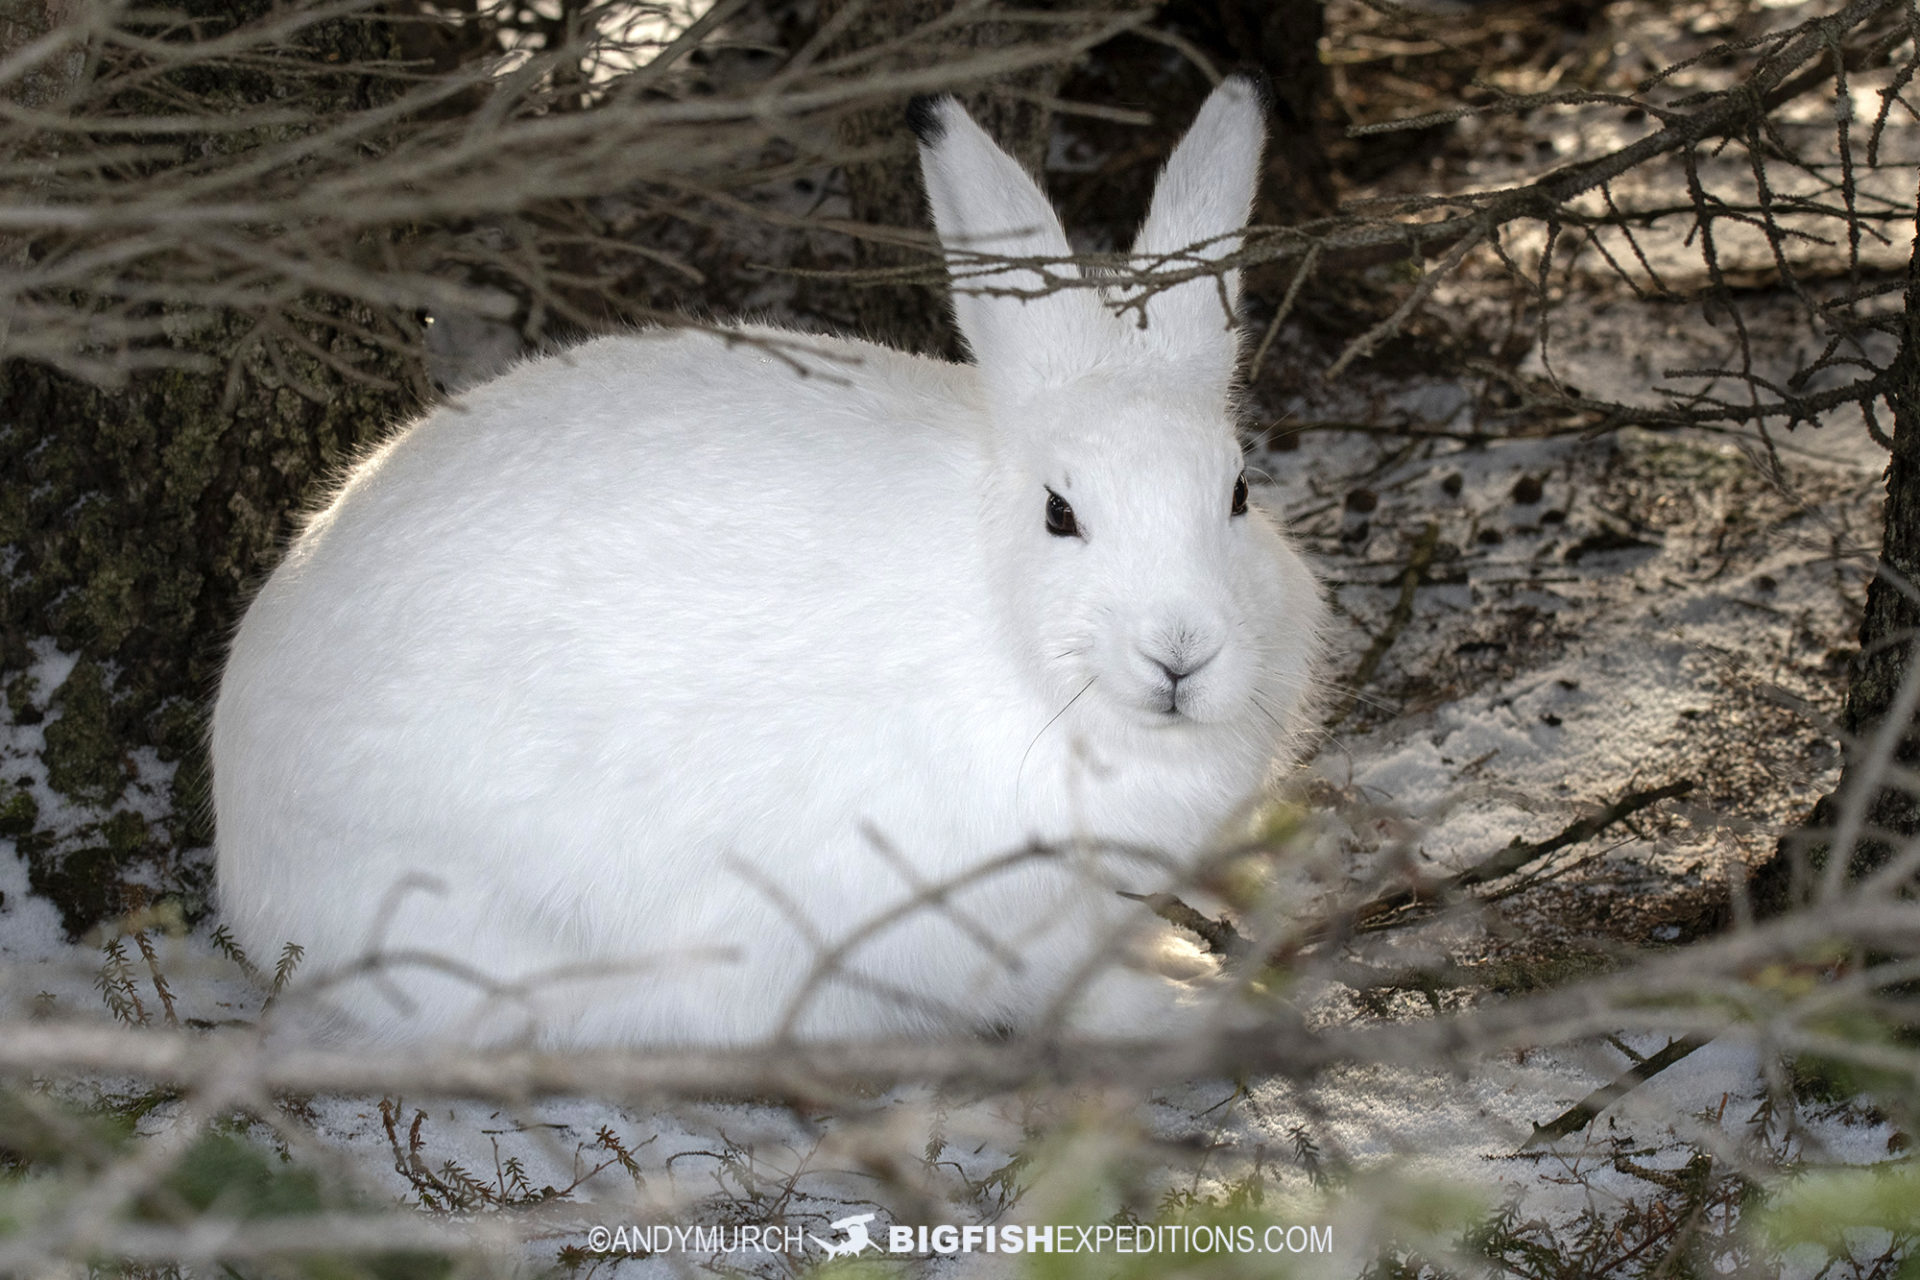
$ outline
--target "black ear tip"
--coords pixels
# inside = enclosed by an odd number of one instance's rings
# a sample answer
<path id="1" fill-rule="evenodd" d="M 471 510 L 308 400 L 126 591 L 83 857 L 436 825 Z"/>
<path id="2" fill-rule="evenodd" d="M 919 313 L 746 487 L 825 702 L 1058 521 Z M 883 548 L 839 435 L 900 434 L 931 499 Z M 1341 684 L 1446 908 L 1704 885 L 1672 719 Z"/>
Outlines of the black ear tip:
<path id="1" fill-rule="evenodd" d="M 1263 113 L 1272 113 L 1277 97 L 1272 79 L 1263 66 L 1249 63 L 1236 67 L 1228 79 L 1242 84 L 1254 95 Z"/>
<path id="2" fill-rule="evenodd" d="M 922 95 L 913 96 L 906 105 L 905 122 L 921 143 L 929 145 L 938 143 L 944 134 L 946 127 L 941 108 L 950 100 L 950 95 Z"/>

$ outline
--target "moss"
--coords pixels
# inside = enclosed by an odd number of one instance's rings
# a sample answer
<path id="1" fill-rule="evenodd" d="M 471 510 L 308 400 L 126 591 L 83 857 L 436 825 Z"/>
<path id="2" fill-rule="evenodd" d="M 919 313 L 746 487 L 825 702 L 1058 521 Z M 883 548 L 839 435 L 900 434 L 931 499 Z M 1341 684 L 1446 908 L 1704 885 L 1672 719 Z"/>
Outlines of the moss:
<path id="1" fill-rule="evenodd" d="M 38 691 L 38 681 L 29 673 L 22 671 L 15 674 L 5 685 L 5 696 L 8 712 L 14 724 L 21 725 L 34 725 L 40 723 L 44 717 L 42 710 L 36 703 L 35 696 Z"/>
<path id="2" fill-rule="evenodd" d="M 244 590 L 269 566 L 290 527 L 287 517 L 330 477 L 331 464 L 382 432 L 410 407 L 406 397 L 372 387 L 344 385 L 322 364 L 288 351 L 283 358 L 297 377 L 334 390 L 325 404 L 282 396 L 273 370 L 249 367 L 237 405 L 224 405 L 225 377 L 165 370 L 112 395 L 18 361 L 0 367 L 0 487 L 27 496 L 21 519 L 0 524 L 18 558 L 19 579 L 1 600 L 0 627 L 20 636 L 51 635 L 63 649 L 115 665 L 116 693 L 143 722 L 139 741 L 185 753 L 179 702 L 197 706 L 215 686 L 223 638 L 237 619 Z M 309 338 L 340 358 L 404 383 L 411 380 L 399 357 L 316 326 Z M 215 351 L 241 338 L 237 320 L 199 338 Z M 326 308 L 354 323 L 377 327 L 380 321 L 356 308 Z"/>
<path id="3" fill-rule="evenodd" d="M 127 888 L 125 872 L 136 863 L 154 861 L 165 849 L 158 835 L 140 814 L 121 809 L 63 841 L 50 832 L 35 831 L 15 841 L 27 863 L 30 888 L 56 905 L 69 938 L 78 939 L 101 921 L 122 915 L 138 900 Z"/>
<path id="4" fill-rule="evenodd" d="M 131 811 L 122 810 L 114 813 L 100 825 L 99 832 L 109 851 L 121 859 L 149 849 L 150 831 L 146 819 Z"/>
<path id="5" fill-rule="evenodd" d="M 61 714 L 46 728 L 43 754 L 49 785 L 70 798 L 89 805 L 107 805 L 117 800 L 125 788 L 126 772 L 121 763 L 125 749 L 114 722 L 113 701 L 99 663 L 81 660 L 53 696 L 52 704 Z"/>
<path id="6" fill-rule="evenodd" d="M 145 745 L 180 767 L 175 796 L 190 807 L 167 826 L 167 839 L 187 846 L 206 842 L 204 728 L 208 698 L 216 687 L 225 638 L 238 621 L 248 588 L 271 567 L 296 511 L 331 478 L 333 466 L 405 414 L 413 402 L 396 392 L 343 382 L 320 362 L 290 350 L 282 359 L 296 377 L 334 392 L 325 403 L 282 395 L 272 367 L 249 368 L 236 402 L 226 403 L 225 358 L 217 375 L 168 370 L 140 378 L 113 395 L 20 361 L 0 364 L 0 530 L 14 556 L 15 576 L 0 591 L 0 682 L 18 723 L 32 722 L 37 695 L 25 673 L 34 637 L 47 636 L 82 659 L 50 700 L 60 714 L 47 725 L 44 756 L 50 786 L 79 805 L 108 807 L 123 793 L 126 752 Z M 404 358 L 316 326 L 309 338 L 339 357 L 408 386 L 415 381 Z M 81 897 L 55 902 L 69 922 L 109 901 L 97 883 L 103 869 L 89 864 L 83 872 L 42 878 Z M 217 352 L 240 340 L 238 320 L 198 332 L 194 344 Z M 307 305 L 374 329 L 380 319 L 341 304 L 309 299 Z"/>
<path id="7" fill-rule="evenodd" d="M 182 760 L 195 752 L 204 742 L 207 724 L 206 712 L 197 701 L 176 695 L 163 700 L 151 719 L 153 741 L 160 759 L 170 763 Z"/>
<path id="8" fill-rule="evenodd" d="M 290 529 L 289 516 L 314 496 L 341 462 L 413 410 L 425 379 L 416 357 L 356 335 L 407 336 L 412 319 L 335 298 L 309 295 L 293 300 L 299 338 L 268 352 L 254 318 L 170 303 L 155 308 L 174 353 L 199 365 L 148 370 L 109 390 L 19 360 L 0 362 L 0 552 L 12 569 L 0 584 L 0 682 L 15 723 L 35 723 L 52 706 L 43 755 L 49 786 L 83 807 L 110 808 L 125 790 L 127 752 L 145 746 L 176 766 L 174 815 L 150 831 L 113 819 L 93 834 L 33 832 L 35 887 L 53 896 L 69 928 L 79 931 L 118 907 L 110 882 L 113 862 L 203 844 L 207 839 L 205 719 L 224 649 L 250 588 L 271 566 Z M 317 24 L 301 38 L 336 74 L 281 76 L 268 66 L 183 68 L 174 87 L 239 110 L 264 101 L 323 121 L 376 100 L 391 86 L 362 68 L 398 57 L 389 27 L 355 18 Z M 36 689 L 27 673 L 41 636 L 81 659 L 59 690 Z M 218 26 L 272 10 L 271 0 L 182 0 L 185 10 Z M 240 151 L 267 139 L 247 130 L 223 130 L 205 140 L 222 151 Z M 388 385 L 341 377 L 336 366 L 352 366 Z M 304 126 L 281 124 L 277 137 L 293 137 Z"/>
<path id="9" fill-rule="evenodd" d="M 62 924 L 70 939 L 76 940 L 97 923 L 123 913 L 128 900 L 120 862 L 112 846 L 91 846 L 63 853 L 49 847 L 30 851 L 25 849 L 30 889 L 51 902 L 60 912 Z"/>
<path id="10" fill-rule="evenodd" d="M 0 838 L 17 839 L 31 834 L 38 822 L 39 812 L 37 803 L 27 791 L 21 789 L 15 791 L 0 807 Z"/>

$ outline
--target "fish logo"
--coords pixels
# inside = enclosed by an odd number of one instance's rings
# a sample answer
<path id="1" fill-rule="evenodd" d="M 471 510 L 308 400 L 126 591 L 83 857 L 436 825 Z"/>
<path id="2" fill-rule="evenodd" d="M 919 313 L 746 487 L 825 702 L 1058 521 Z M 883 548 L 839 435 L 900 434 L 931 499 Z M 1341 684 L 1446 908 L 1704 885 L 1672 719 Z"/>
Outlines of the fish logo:
<path id="1" fill-rule="evenodd" d="M 846 1238 L 838 1243 L 833 1243 L 809 1234 L 809 1238 L 824 1251 L 828 1259 L 857 1255 L 876 1244 L 867 1231 L 867 1224 L 877 1217 L 876 1213 L 869 1212 L 840 1219 L 831 1224 L 832 1229 L 845 1233 Z"/>

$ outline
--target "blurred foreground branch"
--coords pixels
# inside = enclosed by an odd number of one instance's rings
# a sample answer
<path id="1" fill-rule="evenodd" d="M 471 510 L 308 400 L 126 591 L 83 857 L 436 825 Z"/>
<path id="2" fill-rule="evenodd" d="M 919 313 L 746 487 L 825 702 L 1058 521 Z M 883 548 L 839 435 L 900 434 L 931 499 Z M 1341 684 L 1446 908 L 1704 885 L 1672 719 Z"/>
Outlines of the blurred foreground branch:
<path id="1" fill-rule="evenodd" d="M 1330 1025 L 1309 1032 L 1289 1016 L 1255 1029 L 1165 1041 L 1106 1041 L 1060 1037 L 836 1045 L 796 1041 L 726 1050 L 579 1051 L 563 1053 L 507 1047 L 476 1053 L 462 1046 L 332 1048 L 237 1031 L 189 1032 L 41 1022 L 0 1023 L 0 1073 L 103 1072 L 257 1099 L 276 1093 L 416 1091 L 448 1096 L 508 1098 L 587 1094 L 633 1099 L 688 1097 L 778 1100 L 804 1105 L 855 1092 L 917 1082 L 998 1090 L 1048 1083 L 1154 1084 L 1205 1076 L 1268 1073 L 1304 1079 L 1335 1064 L 1364 1062 L 1433 1066 L 1632 1029 L 1688 1034 L 1751 1035 L 1786 1049 L 1817 1047 L 1920 1082 L 1920 1060 L 1893 1046 L 1834 1044 L 1818 1029 L 1830 992 L 1802 996 L 1753 981 L 1771 961 L 1795 960 L 1842 937 L 1861 949 L 1906 955 L 1920 945 L 1920 903 L 1848 895 L 1785 918 L 1645 961 L 1620 974 L 1422 1022 Z"/>

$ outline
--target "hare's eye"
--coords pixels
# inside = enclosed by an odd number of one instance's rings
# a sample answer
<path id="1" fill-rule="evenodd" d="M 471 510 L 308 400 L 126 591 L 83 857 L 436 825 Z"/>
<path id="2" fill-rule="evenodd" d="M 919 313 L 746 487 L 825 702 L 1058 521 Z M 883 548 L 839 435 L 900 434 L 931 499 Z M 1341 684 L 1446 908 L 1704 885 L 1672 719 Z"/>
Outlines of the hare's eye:
<path id="1" fill-rule="evenodd" d="M 1243 471 L 1237 478 L 1232 495 L 1231 516 L 1240 516 L 1246 514 L 1248 510 L 1248 487 Z"/>
<path id="2" fill-rule="evenodd" d="M 1049 532 L 1058 537 L 1078 536 L 1079 532 L 1075 516 L 1071 507 L 1061 496 L 1049 489 L 1046 507 L 1046 526 Z"/>

